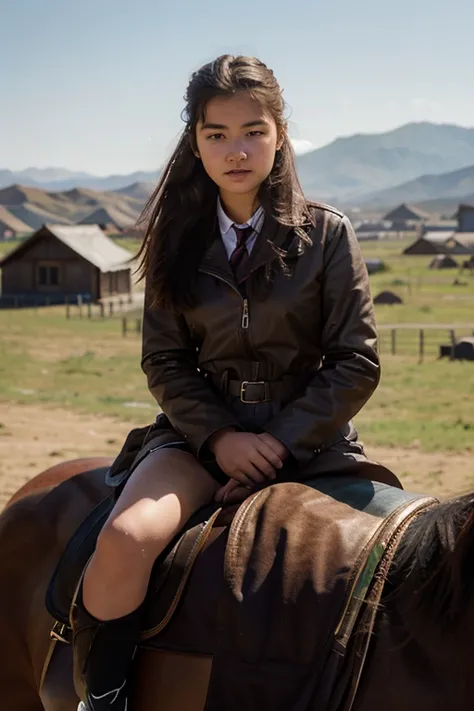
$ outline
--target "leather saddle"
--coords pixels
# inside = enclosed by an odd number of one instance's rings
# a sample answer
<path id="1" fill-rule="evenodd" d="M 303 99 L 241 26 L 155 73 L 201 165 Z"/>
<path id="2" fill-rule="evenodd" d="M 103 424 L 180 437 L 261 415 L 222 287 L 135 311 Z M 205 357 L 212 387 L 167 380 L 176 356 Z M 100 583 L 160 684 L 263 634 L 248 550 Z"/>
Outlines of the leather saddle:
<path id="1" fill-rule="evenodd" d="M 417 515 L 439 502 L 433 498 L 415 494 L 377 482 L 336 476 L 299 483 L 276 484 L 257 493 L 242 504 L 230 527 L 224 561 L 224 578 L 216 624 L 218 630 L 205 711 L 257 711 L 265 707 L 277 711 L 348 711 L 352 708 L 368 649 L 387 574 L 403 534 Z"/>
<path id="2" fill-rule="evenodd" d="M 206 542 L 221 508 L 209 507 L 201 510 L 188 521 L 185 528 L 169 545 L 155 563 L 150 580 L 142 621 L 141 639 L 145 640 L 158 634 L 169 622 L 180 600 L 195 561 Z M 94 550 L 98 536 L 115 503 L 114 496 L 109 496 L 100 502 L 86 517 L 70 539 L 58 563 L 48 586 L 46 596 L 46 608 L 55 621 L 51 634 L 52 638 L 64 642 L 71 642 L 71 629 L 69 619 L 70 611 L 74 595 L 83 571 Z"/>
<path id="3" fill-rule="evenodd" d="M 403 533 L 416 515 L 437 502 L 434 498 L 413 494 L 386 484 L 363 479 L 332 476 L 299 482 L 275 483 L 250 496 L 229 519 L 224 534 L 200 556 L 215 526 L 223 526 L 221 511 L 213 507 L 198 512 L 155 564 L 144 608 L 141 646 L 154 649 L 173 649 L 212 654 L 213 662 L 206 711 L 272 708 L 277 711 L 293 709 L 349 710 L 356 693 L 383 588 L 384 577 Z M 46 605 L 56 622 L 51 633 L 52 639 L 70 643 L 69 611 L 80 576 L 94 549 L 97 537 L 113 506 L 113 496 L 101 501 L 82 523 L 66 547 L 48 586 Z M 52 650 L 44 667 L 45 675 Z M 187 587 L 191 595 L 182 596 Z M 179 615 L 174 615 L 181 601 Z"/>

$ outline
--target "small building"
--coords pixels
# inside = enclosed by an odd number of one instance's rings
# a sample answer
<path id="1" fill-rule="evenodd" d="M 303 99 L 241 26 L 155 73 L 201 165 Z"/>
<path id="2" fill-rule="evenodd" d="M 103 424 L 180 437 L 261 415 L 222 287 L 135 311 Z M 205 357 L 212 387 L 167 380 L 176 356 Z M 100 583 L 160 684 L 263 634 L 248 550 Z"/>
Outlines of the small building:
<path id="1" fill-rule="evenodd" d="M 398 304 L 402 304 L 403 300 L 398 295 L 391 291 L 386 290 L 379 293 L 374 299 L 374 304 L 384 304 L 389 305 Z"/>
<path id="2" fill-rule="evenodd" d="M 11 239 L 14 239 L 31 234 L 32 231 L 30 227 L 14 215 L 4 206 L 0 206 L 0 241 Z"/>
<path id="3" fill-rule="evenodd" d="M 471 253 L 470 247 L 466 243 L 465 235 L 451 230 L 446 232 L 429 232 L 420 237 L 413 243 L 403 251 L 403 255 L 426 255 L 449 254 L 467 255 Z"/>
<path id="4" fill-rule="evenodd" d="M 430 269 L 442 269 L 457 268 L 458 266 L 457 262 L 450 256 L 445 254 L 439 254 L 434 257 L 430 263 L 429 266 Z"/>
<path id="5" fill-rule="evenodd" d="M 420 237 L 425 235 L 426 233 L 443 232 L 452 232 L 457 231 L 458 224 L 457 220 L 453 219 L 449 219 L 431 220 L 431 219 L 427 221 L 420 224 L 418 234 Z"/>
<path id="6" fill-rule="evenodd" d="M 418 208 L 403 203 L 382 217 L 382 221 L 391 223 L 392 229 L 398 231 L 409 231 L 415 229 L 420 223 L 429 219 L 429 215 Z"/>
<path id="7" fill-rule="evenodd" d="M 106 297 L 118 294 L 131 294 L 131 256 L 128 251 L 120 247 L 104 234 L 98 225 L 68 226 L 53 224 L 46 224 L 23 242 L 0 262 L 2 274 L 2 301 L 6 303 L 14 297 L 18 304 L 39 303 L 64 303 L 66 299 L 80 295 L 84 301 L 96 301 Z"/>
<path id="8" fill-rule="evenodd" d="M 455 216 L 457 220 L 458 226 L 458 232 L 474 232 L 474 205 L 460 204 L 457 211 Z"/>

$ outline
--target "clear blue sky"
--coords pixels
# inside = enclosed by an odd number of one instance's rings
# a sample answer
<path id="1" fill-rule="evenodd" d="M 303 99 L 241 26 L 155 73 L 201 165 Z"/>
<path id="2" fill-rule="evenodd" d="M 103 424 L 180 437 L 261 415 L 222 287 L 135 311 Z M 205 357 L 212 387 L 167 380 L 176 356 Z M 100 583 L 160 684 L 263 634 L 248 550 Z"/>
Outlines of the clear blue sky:
<path id="1" fill-rule="evenodd" d="M 410 121 L 426 120 L 474 126 L 474 1 L 470 0 L 265 0 L 0 0 L 0 168 L 19 170 L 29 167 L 59 166 L 102 175 L 156 169 L 167 156 L 182 125 L 180 115 L 189 74 L 204 63 L 225 52 L 257 55 L 275 71 L 292 112 L 290 126 L 293 137 L 319 147 L 340 135 L 387 130 Z"/>

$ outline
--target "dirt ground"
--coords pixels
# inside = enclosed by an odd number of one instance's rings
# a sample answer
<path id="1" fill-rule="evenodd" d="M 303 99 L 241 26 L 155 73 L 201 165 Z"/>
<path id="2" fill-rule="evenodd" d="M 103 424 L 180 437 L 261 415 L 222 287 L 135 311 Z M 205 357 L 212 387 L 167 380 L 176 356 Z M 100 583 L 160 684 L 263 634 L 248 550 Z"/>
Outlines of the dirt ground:
<path id="1" fill-rule="evenodd" d="M 12 494 L 26 481 L 47 468 L 62 461 L 84 456 L 116 455 L 132 425 L 128 423 L 104 417 L 96 418 L 80 415 L 61 409 L 48 409 L 35 406 L 0 403 L 0 509 Z M 383 463 L 397 473 L 402 479 L 406 489 L 433 494 L 445 498 L 465 493 L 474 488 L 474 454 L 424 453 L 415 449 L 406 450 L 374 447 L 366 447 L 367 456 Z"/>

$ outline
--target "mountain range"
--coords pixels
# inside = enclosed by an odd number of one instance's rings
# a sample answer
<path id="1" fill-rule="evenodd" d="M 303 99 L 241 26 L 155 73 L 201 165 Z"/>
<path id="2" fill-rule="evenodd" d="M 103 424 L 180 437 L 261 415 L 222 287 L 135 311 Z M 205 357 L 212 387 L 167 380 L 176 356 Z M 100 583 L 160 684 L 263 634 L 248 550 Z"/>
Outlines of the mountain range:
<path id="1" fill-rule="evenodd" d="M 327 145 L 297 157 L 298 173 L 306 195 L 311 198 L 332 203 L 345 209 L 358 207 L 362 210 L 381 212 L 403 202 L 415 204 L 432 213 L 449 212 L 460 202 L 474 202 L 474 129 L 448 124 L 421 123 L 407 124 L 391 131 L 375 134 L 360 134 L 336 139 Z M 46 221 L 62 221 L 67 224 L 84 220 L 109 221 L 126 228 L 135 222 L 158 179 L 159 172 L 136 172 L 131 174 L 100 177 L 61 168 L 30 168 L 19 172 L 0 169 L 0 205 L 4 205 L 10 213 L 35 229 Z"/>

